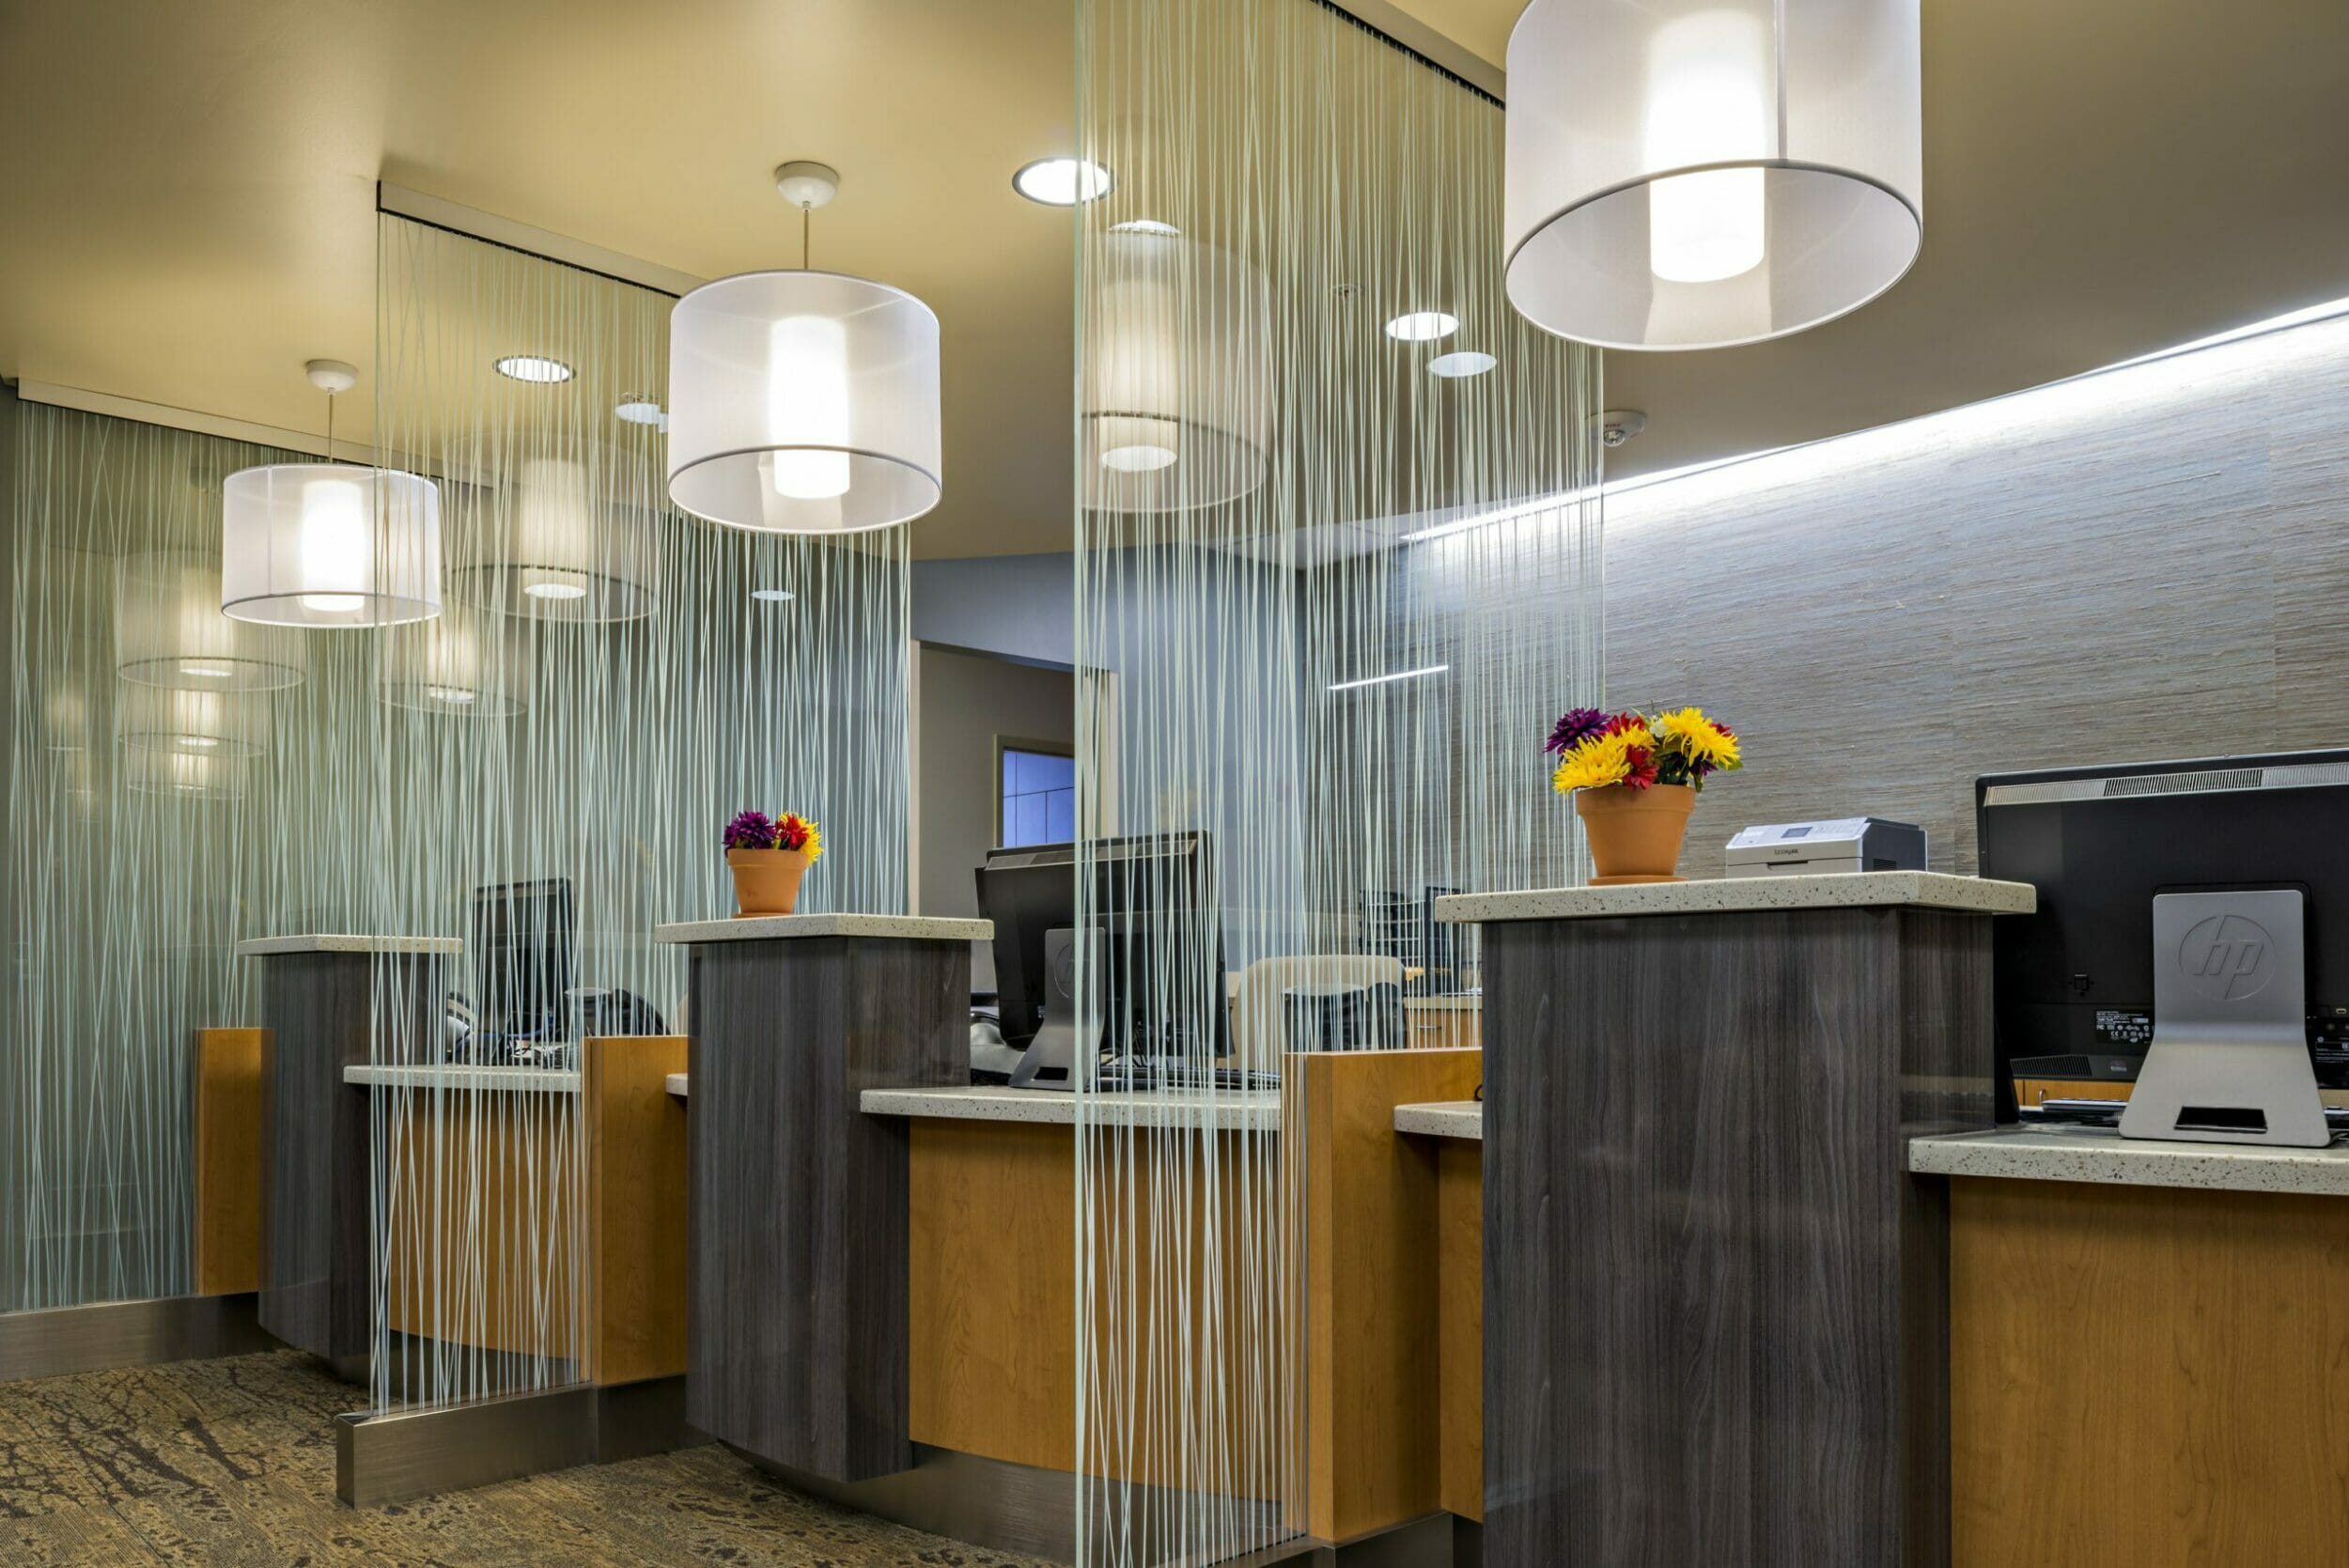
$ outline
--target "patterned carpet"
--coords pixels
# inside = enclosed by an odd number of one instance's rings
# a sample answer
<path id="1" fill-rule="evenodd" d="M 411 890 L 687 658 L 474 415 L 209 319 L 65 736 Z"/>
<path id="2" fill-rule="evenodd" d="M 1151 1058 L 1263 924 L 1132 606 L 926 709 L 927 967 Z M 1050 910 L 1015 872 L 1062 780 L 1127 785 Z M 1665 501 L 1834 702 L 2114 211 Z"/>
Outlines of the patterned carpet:
<path id="1" fill-rule="evenodd" d="M 0 1565 L 103 1565 L 510 1564 L 937 1565 L 941 1568 L 1024 1568 L 1029 1560 L 948 1541 L 833 1507 L 786 1487 L 715 1445 L 625 1463 L 575 1469 L 376 1510 L 351 1511 L 335 1501 L 332 1416 L 353 1405 L 354 1393 L 292 1352 L 272 1353 L 0 1385 Z"/>

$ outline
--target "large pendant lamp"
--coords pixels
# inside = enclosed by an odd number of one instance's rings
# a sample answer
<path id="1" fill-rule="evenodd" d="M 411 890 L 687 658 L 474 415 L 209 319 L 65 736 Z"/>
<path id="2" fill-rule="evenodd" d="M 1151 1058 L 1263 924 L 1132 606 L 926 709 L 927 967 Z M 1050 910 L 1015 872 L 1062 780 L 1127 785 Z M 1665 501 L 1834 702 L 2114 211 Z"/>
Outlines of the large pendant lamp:
<path id="1" fill-rule="evenodd" d="M 293 687 L 303 679 L 304 653 L 301 640 L 288 632 L 229 618 L 223 613 L 223 572 L 209 560 L 191 553 L 162 551 L 127 556 L 117 569 L 113 606 L 117 672 L 125 682 L 194 691 L 259 691 Z"/>
<path id="2" fill-rule="evenodd" d="M 417 474 L 330 462 L 261 466 L 232 474 L 225 483 L 221 613 L 234 619 L 271 625 L 310 628 L 371 628 L 431 618 L 441 613 L 439 495 L 434 483 Z M 332 453 L 333 396 L 355 384 L 356 371 L 345 363 L 320 360 L 306 365 L 308 378 L 328 396 L 328 448 Z"/>
<path id="3" fill-rule="evenodd" d="M 380 695 L 385 705 L 449 719 L 492 720 L 515 717 L 525 710 L 530 664 L 521 622 L 510 616 L 486 615 L 459 607 L 427 624 L 389 633 L 379 676 Z"/>
<path id="4" fill-rule="evenodd" d="M 637 620 L 658 609 L 659 471 L 651 459 L 599 442 L 584 440 L 552 444 L 515 462 L 507 485 L 473 491 L 459 561 L 450 573 L 459 598 L 497 613 L 545 621 L 598 623 Z"/>
<path id="5" fill-rule="evenodd" d="M 777 190 L 802 210 L 802 268 L 745 273 L 708 284 L 680 299 L 672 314 L 668 489 L 672 502 L 687 512 L 727 526 L 785 534 L 836 534 L 885 527 L 922 516 L 940 499 L 941 464 L 938 321 L 922 301 L 888 285 L 805 267 L 808 213 L 836 194 L 838 176 L 824 165 L 796 162 L 776 170 Z"/>
<path id="6" fill-rule="evenodd" d="M 1855 309 L 1892 286 L 1915 260 L 1922 235 L 1919 0 L 1532 0 L 1517 21 L 1507 53 L 1505 213 L 1507 296 L 1521 315 L 1552 333 L 1598 347 L 1690 350 L 1758 341 L 1798 332 Z"/>
<path id="7" fill-rule="evenodd" d="M 1123 513 L 1185 510 L 1229 502 L 1253 491 L 1265 479 L 1271 414 L 1268 284 L 1261 270 L 1223 251 L 1188 240 L 1162 224 L 1136 224 L 1093 239 L 1086 309 L 1081 468 L 1086 506 Z"/>

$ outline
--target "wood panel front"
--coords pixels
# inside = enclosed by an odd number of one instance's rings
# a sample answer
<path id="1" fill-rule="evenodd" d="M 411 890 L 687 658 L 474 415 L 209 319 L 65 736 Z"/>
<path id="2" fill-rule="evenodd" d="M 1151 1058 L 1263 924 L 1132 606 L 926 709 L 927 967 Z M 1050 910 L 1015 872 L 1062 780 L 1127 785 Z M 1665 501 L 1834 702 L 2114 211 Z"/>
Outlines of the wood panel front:
<path id="1" fill-rule="evenodd" d="M 908 1316 L 910 1430 L 914 1442 L 1069 1473 L 1080 1467 L 1076 1425 L 1079 1392 L 1076 1130 L 1072 1126 L 923 1118 L 910 1122 Z M 1205 1317 L 1177 1317 L 1181 1304 L 1206 1299 L 1208 1208 L 1190 1208 L 1188 1280 L 1161 1266 L 1173 1237 L 1147 1239 L 1102 1265 L 1107 1284 L 1089 1304 L 1099 1344 L 1137 1347 L 1128 1365 L 1158 1362 L 1171 1344 L 1190 1346 L 1182 1374 L 1196 1388 L 1251 1389 L 1286 1365 L 1280 1318 L 1267 1319 L 1262 1339 L 1231 1332 L 1210 1344 L 1197 1335 Z M 1179 1212 L 1182 1193 L 1202 1194 L 1199 1134 L 1138 1131 L 1119 1169 L 1097 1169 L 1097 1207 L 1105 1217 Z M 1283 1223 L 1266 1190 L 1262 1139 L 1232 1132 L 1216 1137 L 1223 1248 Z M 1186 1483 L 1185 1454 L 1145 1419 L 1137 1424 L 1132 1451 L 1092 1454 L 1089 1471 L 1154 1485 Z M 1226 1269 L 1214 1320 L 1229 1330 L 1245 1321 L 1248 1270 Z M 1219 1440 L 1227 1445 L 1266 1444 L 1246 1423 L 1264 1415 L 1231 1400 Z"/>
<path id="2" fill-rule="evenodd" d="M 2349 1544 L 2349 1202 L 2334 1197 L 1954 1177 L 1951 1184 L 1950 1352 L 1955 1561 L 1963 1568 L 2062 1562 L 2165 1566 L 2341 1562 Z"/>
<path id="3" fill-rule="evenodd" d="M 1911 1135 L 1988 1126 L 1993 1068 L 1988 917 L 1898 907 L 1487 924 L 1484 930 L 1485 1460 L 1488 1560 L 1548 1563 L 1566 1542 L 1586 1560 L 1610 1563 L 1797 1562 L 1832 1568 L 1945 1563 L 1949 1552 L 1945 1196 L 1941 1184 L 1906 1172 Z"/>
<path id="4" fill-rule="evenodd" d="M 587 1184 L 578 1094 L 537 1089 L 377 1091 L 386 1199 L 381 1215 L 386 1265 L 383 1308 L 390 1329 L 441 1342 L 583 1364 L 586 1356 L 584 1228 L 578 1222 Z"/>
<path id="5" fill-rule="evenodd" d="M 582 1047 L 588 1193 L 589 1336 L 586 1376 L 603 1386 L 684 1374 L 687 1363 L 687 1103 L 666 1093 L 666 1077 L 687 1070 L 688 1038 L 674 1036 L 589 1037 Z"/>
<path id="6" fill-rule="evenodd" d="M 203 1029 L 194 1033 L 194 1293 L 202 1296 L 257 1292 L 260 1283 L 262 1179 L 262 1032 L 259 1028 Z"/>
<path id="7" fill-rule="evenodd" d="M 1284 1065 L 1283 1141 L 1292 1170 L 1302 1175 L 1306 1321 L 1302 1389 L 1307 1411 L 1304 1529 L 1317 1539 L 1342 1543 L 1435 1511 L 1440 1497 L 1440 1260 L 1437 1151 L 1433 1141 L 1399 1135 L 1392 1121 L 1398 1104 L 1467 1100 L 1481 1080 L 1481 1051 L 1439 1048 L 1418 1050 L 1291 1054 Z"/>
<path id="8" fill-rule="evenodd" d="M 1440 1507 L 1449 1512 L 1481 1523 L 1485 1514 L 1483 1440 L 1483 1146 L 1480 1141 L 1446 1138 L 1435 1141 L 1438 1162 L 1439 1296 L 1440 1396 Z"/>
<path id="9" fill-rule="evenodd" d="M 968 1079 L 969 942 L 826 937 L 704 942 L 691 947 L 687 1421 L 699 1429 L 769 1462 L 840 1483 L 865 1480 L 911 1467 L 908 1381 L 909 1141 L 903 1121 L 863 1115 L 859 1097 L 866 1088 L 946 1086 Z"/>

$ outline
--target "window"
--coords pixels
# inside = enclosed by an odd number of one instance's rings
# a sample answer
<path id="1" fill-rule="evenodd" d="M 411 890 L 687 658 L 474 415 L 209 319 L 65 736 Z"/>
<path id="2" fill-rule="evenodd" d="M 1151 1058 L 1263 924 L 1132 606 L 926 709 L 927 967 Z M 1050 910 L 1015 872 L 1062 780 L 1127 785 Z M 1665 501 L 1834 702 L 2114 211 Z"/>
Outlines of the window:
<path id="1" fill-rule="evenodd" d="M 1001 814 L 998 842 L 1005 847 L 1068 842 L 1075 838 L 1074 762 L 1069 753 L 1042 750 L 1043 743 L 998 741 Z"/>

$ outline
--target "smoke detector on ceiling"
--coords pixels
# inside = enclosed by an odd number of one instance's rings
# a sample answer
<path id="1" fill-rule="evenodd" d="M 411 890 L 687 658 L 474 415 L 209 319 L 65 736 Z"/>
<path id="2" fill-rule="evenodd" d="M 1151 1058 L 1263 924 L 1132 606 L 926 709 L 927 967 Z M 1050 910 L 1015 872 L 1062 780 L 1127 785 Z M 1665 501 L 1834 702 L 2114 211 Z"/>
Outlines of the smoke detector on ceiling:
<path id="1" fill-rule="evenodd" d="M 1633 410 L 1610 410 L 1591 417 L 1591 422 L 1597 431 L 1602 445 L 1609 450 L 1619 448 L 1642 432 L 1647 426 L 1647 417 L 1643 411 Z"/>

